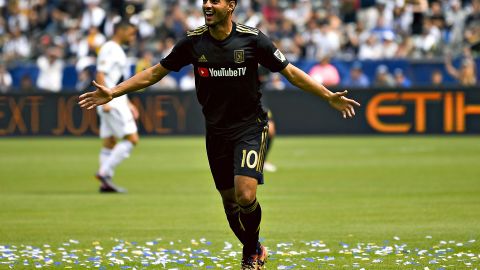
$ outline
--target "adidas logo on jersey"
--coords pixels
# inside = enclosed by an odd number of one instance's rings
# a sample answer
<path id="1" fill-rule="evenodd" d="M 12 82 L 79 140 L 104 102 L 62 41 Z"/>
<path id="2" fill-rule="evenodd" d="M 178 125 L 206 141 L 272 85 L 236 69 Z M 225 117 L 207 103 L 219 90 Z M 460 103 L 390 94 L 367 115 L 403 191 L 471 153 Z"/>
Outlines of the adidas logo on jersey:
<path id="1" fill-rule="evenodd" d="M 198 62 L 208 62 L 208 61 L 204 54 L 202 54 L 200 58 L 199 57 Z"/>

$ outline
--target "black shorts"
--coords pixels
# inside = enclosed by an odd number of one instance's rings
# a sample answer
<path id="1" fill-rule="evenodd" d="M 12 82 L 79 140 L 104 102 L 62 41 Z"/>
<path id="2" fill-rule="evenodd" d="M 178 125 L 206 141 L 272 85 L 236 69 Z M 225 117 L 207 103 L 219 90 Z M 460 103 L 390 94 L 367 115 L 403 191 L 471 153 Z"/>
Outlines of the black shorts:
<path id="1" fill-rule="evenodd" d="M 257 179 L 259 185 L 264 183 L 263 174 L 263 167 L 266 149 L 267 149 L 268 124 L 264 123 L 263 130 L 258 128 L 241 136 L 240 139 L 230 140 L 220 136 L 210 135 L 207 132 L 206 143 L 207 154 L 212 175 L 214 179 L 217 190 L 226 190 L 234 187 L 234 175 L 248 176 Z"/>

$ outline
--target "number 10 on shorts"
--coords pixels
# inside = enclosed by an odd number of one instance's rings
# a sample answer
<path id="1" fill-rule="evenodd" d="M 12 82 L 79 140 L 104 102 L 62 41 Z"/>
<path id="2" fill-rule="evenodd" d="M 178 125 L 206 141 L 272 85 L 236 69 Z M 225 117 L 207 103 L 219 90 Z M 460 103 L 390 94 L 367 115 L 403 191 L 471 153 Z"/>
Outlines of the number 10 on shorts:
<path id="1" fill-rule="evenodd" d="M 250 150 L 247 154 L 247 150 L 245 149 L 243 150 L 242 151 L 243 154 L 241 166 L 242 168 L 246 166 L 244 165 L 247 165 L 247 167 L 252 169 L 256 167 L 258 162 L 258 153 L 254 150 Z M 252 154 L 254 158 L 253 159 L 253 163 L 252 160 Z"/>

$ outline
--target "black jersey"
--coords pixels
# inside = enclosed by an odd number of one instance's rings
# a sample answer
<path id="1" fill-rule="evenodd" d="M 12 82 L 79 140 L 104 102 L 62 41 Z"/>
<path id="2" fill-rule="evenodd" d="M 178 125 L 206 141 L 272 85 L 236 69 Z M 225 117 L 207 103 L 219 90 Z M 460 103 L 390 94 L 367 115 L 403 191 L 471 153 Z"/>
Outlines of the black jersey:
<path id="1" fill-rule="evenodd" d="M 194 68 L 197 97 L 206 120 L 207 133 L 234 138 L 242 134 L 248 127 L 255 126 L 260 119 L 265 119 L 265 113 L 262 108 L 260 100 L 261 96 L 257 72 L 259 63 L 273 72 L 281 71 L 289 64 L 283 55 L 263 33 L 257 29 L 234 23 L 232 31 L 226 39 L 219 41 L 210 36 L 207 25 L 200 27 L 195 30 L 187 32 L 187 36 L 178 42 L 169 55 L 161 61 L 162 66 L 170 70 L 177 71 L 189 64 L 193 64 Z"/>

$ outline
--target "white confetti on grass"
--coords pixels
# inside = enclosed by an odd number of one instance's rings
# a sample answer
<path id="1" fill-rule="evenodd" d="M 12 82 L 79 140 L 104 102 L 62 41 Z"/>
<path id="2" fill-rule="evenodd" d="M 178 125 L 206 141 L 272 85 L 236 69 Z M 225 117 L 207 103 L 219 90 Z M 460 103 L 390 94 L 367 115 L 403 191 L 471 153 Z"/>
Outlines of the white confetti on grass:
<path id="1" fill-rule="evenodd" d="M 205 238 L 187 240 L 163 241 L 159 238 L 142 244 L 113 238 L 113 247 L 109 248 L 97 241 L 91 243 L 91 247 L 86 249 L 79 248 L 80 241 L 71 239 L 61 244 L 57 247 L 45 244 L 40 247 L 25 245 L 18 246 L 0 245 L 0 265 L 6 265 L 10 268 L 41 268 L 45 267 L 106 269 L 111 267 L 123 269 L 145 269 L 149 268 L 182 269 L 237 269 L 242 254 L 240 246 L 224 241 L 222 250 L 211 251 L 209 247 L 213 244 Z M 344 268 L 367 269 L 373 266 L 378 267 L 387 262 L 393 262 L 400 267 L 415 267 L 421 269 L 453 269 L 460 266 L 466 269 L 478 269 L 480 255 L 477 250 L 472 251 L 467 249 L 477 240 L 473 239 L 463 242 L 452 240 L 440 240 L 430 248 L 416 248 L 400 242 L 400 237 L 394 236 L 395 243 L 390 243 L 386 240 L 383 244 L 365 243 L 340 242 L 338 246 L 332 246 L 320 240 L 278 243 L 271 245 L 270 256 L 269 260 L 274 261 L 279 269 L 299 269 L 326 268 L 340 266 Z M 111 242 L 106 246 L 112 246 Z"/>

